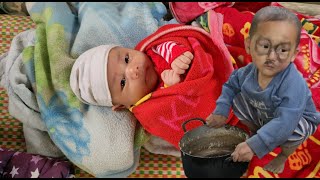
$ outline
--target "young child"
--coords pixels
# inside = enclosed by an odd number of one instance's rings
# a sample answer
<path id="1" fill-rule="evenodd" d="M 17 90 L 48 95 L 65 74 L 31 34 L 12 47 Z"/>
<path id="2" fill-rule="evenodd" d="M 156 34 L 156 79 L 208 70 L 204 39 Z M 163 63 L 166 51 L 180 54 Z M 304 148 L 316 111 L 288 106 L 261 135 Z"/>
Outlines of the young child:
<path id="1" fill-rule="evenodd" d="M 216 102 L 216 107 L 212 114 L 207 117 L 207 122 L 210 127 L 219 127 L 225 124 L 231 107 L 238 118 L 243 124 L 247 125 L 252 133 L 250 138 L 236 146 L 235 151 L 232 153 L 233 161 L 250 161 L 254 154 L 261 158 L 279 146 L 283 149 L 279 155 L 263 168 L 276 174 L 283 171 L 285 162 L 289 155 L 293 153 L 297 147 L 311 135 L 315 132 L 320 120 L 320 115 L 317 111 L 311 97 L 311 93 L 305 81 L 296 68 L 293 62 L 298 51 L 301 29 L 301 24 L 297 17 L 287 9 L 273 6 L 268 6 L 259 10 L 254 16 L 249 33 L 249 37 L 245 41 L 245 46 L 246 52 L 252 56 L 252 63 L 233 72 L 223 87 L 222 93 Z"/>
<path id="2" fill-rule="evenodd" d="M 168 41 L 160 44 L 149 50 L 145 53 L 132 49 L 122 47 L 115 45 L 103 45 L 90 49 L 79 56 L 73 66 L 70 77 L 70 85 L 73 91 L 80 100 L 85 103 L 102 106 L 108 106 L 113 108 L 113 110 L 118 110 L 124 108 L 129 108 L 147 94 L 159 88 L 173 85 L 180 82 L 183 74 L 186 72 L 194 56 L 189 49 L 172 41 Z"/>

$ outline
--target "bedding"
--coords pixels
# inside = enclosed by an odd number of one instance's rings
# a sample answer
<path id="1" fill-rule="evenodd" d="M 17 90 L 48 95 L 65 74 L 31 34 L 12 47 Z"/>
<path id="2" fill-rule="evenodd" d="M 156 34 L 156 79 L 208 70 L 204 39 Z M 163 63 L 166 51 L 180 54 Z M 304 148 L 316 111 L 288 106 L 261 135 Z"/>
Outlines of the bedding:
<path id="1" fill-rule="evenodd" d="M 9 150 L 5 148 L 0 148 L 0 177 L 3 178 L 70 178 L 74 176 L 73 171 L 72 165 L 69 161 L 65 161 L 61 159 L 55 159 L 39 155 L 16 151 Z"/>
<path id="2" fill-rule="evenodd" d="M 163 151 L 159 152 L 167 142 L 163 142 L 160 147 L 158 141 L 160 140 L 152 141 L 154 137 L 150 137 L 151 141 L 157 143 L 148 146 L 148 149 L 153 148 L 157 148 L 151 151 L 157 151 L 158 155 L 150 152 L 143 147 L 140 152 L 139 165 L 128 177 L 131 178 L 183 178 L 185 177 L 182 166 L 181 160 L 178 156 L 177 152 L 175 152 L 174 156 L 168 154 L 172 153 L 171 147 L 167 147 L 171 152 L 165 152 L 165 155 L 161 154 Z M 8 108 L 9 98 L 6 90 L 0 85 L 0 148 L 7 149 L 13 152 L 26 152 L 27 150 L 22 124 L 23 123 L 10 115 Z M 0 35 L 0 56 L 8 52 L 13 38 L 21 32 L 34 28 L 35 24 L 29 16 L 4 15 L 0 15 L 0 28 L 2 32 Z M 94 176 L 73 164 L 72 166 L 74 177 L 79 178 L 92 178 Z M 6 62 L 1 60 L 0 63 Z M 27 174 L 26 177 L 30 177 Z"/>
<path id="3" fill-rule="evenodd" d="M 173 154 L 175 156 L 152 154 L 143 148 L 138 148 L 147 140 L 143 138 L 151 139 L 145 144 L 148 144 L 152 138 L 146 136 L 142 128 L 136 127 L 135 119 L 131 120 L 127 119 L 126 114 L 122 114 L 119 119 L 126 119 L 124 123 L 130 122 L 135 125 L 135 127 L 143 134 L 132 138 L 130 142 L 138 149 L 140 157 L 136 158 L 132 157 L 130 165 L 137 166 L 137 167 L 131 169 L 119 170 L 117 175 L 122 177 L 126 176 L 131 177 L 185 177 L 183 171 L 180 159 L 179 157 L 173 157 L 180 155 L 175 151 L 170 150 L 169 154 Z M 11 103 L 8 99 L 13 99 L 11 94 L 7 98 L 7 89 L 0 88 L 0 92 L 1 96 L 0 101 L 0 147 L 12 148 L 17 150 L 26 151 L 26 145 L 24 141 L 24 135 L 22 131 L 22 123 L 18 121 L 27 122 L 31 125 L 38 125 L 30 121 L 39 118 L 31 118 L 28 116 L 15 119 L 15 118 L 10 115 L 14 108 L 20 109 L 16 106 L 12 106 L 10 111 L 7 106 Z M 13 36 L 32 27 L 35 28 L 35 24 L 33 24 L 29 17 L 22 17 L 2 15 L 0 17 L 0 24 L 3 32 L 0 36 L 0 64 L 4 63 L 9 59 L 6 57 Z M 306 152 L 318 154 L 319 138 L 317 134 L 315 134 L 301 147 L 292 158 L 291 160 L 293 167 L 297 169 L 293 172 L 299 172 L 310 177 L 320 177 L 318 165 L 320 163 L 315 161 L 315 159 L 305 159 L 310 156 Z M 67 42 L 73 45 L 77 44 L 76 48 L 69 47 L 68 51 L 71 59 L 73 59 L 80 53 L 86 49 L 95 45 L 95 42 L 102 43 L 105 39 L 102 40 L 98 38 L 92 40 L 94 42 L 81 44 L 82 40 L 86 38 L 87 34 L 83 33 L 78 39 L 69 37 L 73 34 L 72 33 L 65 36 L 71 40 Z M 48 30 L 49 33 L 50 28 L 46 29 L 47 25 L 53 22 L 50 18 L 55 11 L 48 10 L 46 11 L 40 11 L 36 8 L 33 10 L 37 13 L 34 17 L 37 23 L 44 25 L 42 30 L 38 30 L 39 33 Z M 251 173 L 253 173 L 247 177 L 278 177 L 280 176 L 261 171 L 259 161 L 254 161 L 258 164 L 252 163 L 251 166 Z M 92 172 L 84 166 L 88 166 L 87 164 L 75 163 L 77 165 L 81 168 L 76 167 L 76 177 L 93 177 L 94 172 Z M 87 32 L 94 33 L 95 31 L 91 25 L 83 28 L 81 32 Z M 68 9 L 67 17 L 74 13 L 68 5 L 63 5 L 65 10 Z M 33 92 L 34 88 L 30 81 L 25 90 Z M 300 170 L 306 166 L 315 167 L 310 173 L 310 169 L 304 171 Z M 153 6 L 152 13 L 157 12 L 157 9 L 152 3 L 148 5 L 148 9 Z M 79 7 L 84 7 L 88 4 L 83 3 L 82 6 L 77 6 L 81 4 L 75 4 L 75 9 L 80 11 Z M 265 159 L 267 160 L 274 157 L 278 151 L 276 151 Z M 0 65 L 0 73 L 3 77 L 4 70 L 4 66 Z M 114 172 L 110 172 L 108 168 L 107 172 L 104 176 L 112 176 Z M 41 19 L 38 15 L 42 13 L 48 18 Z M 33 111 L 37 109 L 32 109 L 30 104 L 27 104 L 26 108 Z M 21 46 L 16 52 L 20 52 L 18 56 L 23 54 Z M 86 19 L 86 16 L 82 16 L 84 22 L 90 21 L 90 18 Z M 31 30 L 24 34 L 25 35 L 29 33 L 30 36 L 34 36 Z M 315 41 L 319 43 L 319 38 L 311 36 Z M 55 20 L 59 21 L 58 15 L 54 13 Z M 28 76 L 27 72 L 23 72 L 19 75 Z M 87 8 L 82 8 L 83 12 L 89 12 Z M 1 86 L 5 83 L 3 78 L 1 78 Z M 46 133 L 47 129 L 45 124 L 42 124 Z M 127 41 L 130 37 L 125 38 L 120 41 Z M 12 18 L 12 20 L 8 22 L 5 18 Z M 32 47 L 36 45 L 35 38 L 33 42 Z M 101 110 L 92 110 L 92 112 L 101 112 Z M 155 15 L 155 17 L 160 17 L 162 13 Z M 16 112 L 11 115 L 15 116 L 20 112 Z M 299 173 L 295 173 L 295 177 L 299 177 Z M 314 73 L 314 78 L 318 77 L 316 73 Z M 54 36 L 49 37 L 60 37 L 62 36 L 56 36 L 57 32 Z M 16 38 L 17 42 L 23 39 Z M 139 165 L 135 162 L 140 159 Z M 48 55 L 53 55 L 50 50 Z M 70 28 L 71 32 L 76 29 Z M 288 176 L 292 177 L 293 175 L 289 173 Z M 40 9 L 44 9 L 47 7 L 40 7 Z M 103 32 L 98 31 L 98 35 Z M 134 43 L 130 43 L 132 48 Z M 123 42 L 124 45 L 129 42 Z M 145 147 L 148 149 L 153 149 L 149 147 Z M 20 85 L 25 86 L 22 82 Z M 118 6 L 118 10 L 122 8 Z M 32 128 L 37 130 L 40 128 Z M 131 129 L 131 133 L 133 134 L 133 130 Z M 74 157 L 70 157 L 71 161 Z M 298 166 L 294 166 L 294 162 Z M 163 151 L 158 153 L 160 154 L 164 152 Z M 32 4 L 28 7 L 31 8 Z M 89 173 L 85 172 L 86 169 Z M 24 26 L 30 26 L 27 28 Z M 153 151 L 157 152 L 157 149 Z M 154 29 L 150 31 L 155 31 Z M 86 40 L 90 42 L 91 40 Z"/>
<path id="4" fill-rule="evenodd" d="M 21 33 L 12 40 L 11 47 L 7 55 L 0 60 L 5 62 L 5 72 L 2 78 L 10 99 L 8 107 L 11 115 L 23 122 L 24 133 L 28 150 L 32 149 L 34 153 L 43 154 L 43 148 L 49 146 L 53 156 L 65 155 L 68 159 L 78 166 L 96 177 L 126 177 L 132 173 L 138 165 L 141 145 L 136 139 L 143 141 L 143 138 L 135 138 L 136 120 L 128 111 L 114 113 L 110 108 L 83 105 L 73 94 L 68 83 L 71 66 L 77 56 L 88 49 L 102 44 L 111 43 L 120 44 L 127 47 L 133 47 L 138 41 L 158 28 L 159 22 L 156 18 L 167 13 L 161 3 L 136 3 L 132 2 L 124 3 L 88 3 L 82 2 L 75 4 L 73 10 L 67 3 L 51 3 L 38 2 L 34 3 L 27 3 L 27 8 L 32 20 L 36 23 L 36 28 Z M 47 131 L 50 137 L 40 136 L 34 134 L 42 134 Z M 37 147 L 28 149 L 28 145 Z M 51 152 L 44 152 L 48 157 Z M 54 149 L 55 145 L 59 148 Z M 145 135 L 140 133 L 136 135 Z"/>

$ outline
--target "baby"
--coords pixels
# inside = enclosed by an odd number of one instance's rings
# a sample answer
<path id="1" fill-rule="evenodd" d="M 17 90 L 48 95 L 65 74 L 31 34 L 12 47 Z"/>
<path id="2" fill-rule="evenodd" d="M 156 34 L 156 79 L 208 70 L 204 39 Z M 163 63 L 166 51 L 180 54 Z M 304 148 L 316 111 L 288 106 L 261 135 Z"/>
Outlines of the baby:
<path id="1" fill-rule="evenodd" d="M 231 107 L 238 118 L 243 124 L 247 125 L 252 133 L 250 138 L 236 146 L 235 150 L 231 155 L 234 161 L 250 161 L 254 154 L 261 158 L 279 146 L 283 149 L 280 154 L 266 165 L 263 169 L 276 173 L 280 173 L 283 171 L 285 162 L 289 155 L 293 153 L 297 147 L 311 135 L 315 132 L 320 120 L 320 114 L 316 109 L 309 89 L 304 79 L 296 68 L 293 62 L 298 51 L 298 47 L 300 40 L 301 24 L 296 15 L 284 8 L 268 6 L 259 10 L 254 16 L 249 33 L 249 37 L 245 41 L 245 46 L 246 52 L 252 56 L 252 62 L 246 66 L 236 70 L 232 73 L 229 79 L 223 86 L 222 93 L 216 103 L 216 107 L 212 114 L 207 117 L 207 122 L 210 127 L 219 127 L 223 125 L 227 119 Z"/>
<path id="2" fill-rule="evenodd" d="M 79 56 L 73 66 L 70 77 L 70 86 L 77 97 L 84 103 L 95 105 L 112 107 L 113 110 L 119 110 L 125 108 L 129 108 L 146 95 L 157 89 L 173 85 L 180 82 L 191 64 L 193 57 L 190 49 L 178 44 L 173 41 L 167 41 L 153 47 L 145 53 L 132 49 L 126 48 L 116 45 L 103 45 L 90 49 Z"/>

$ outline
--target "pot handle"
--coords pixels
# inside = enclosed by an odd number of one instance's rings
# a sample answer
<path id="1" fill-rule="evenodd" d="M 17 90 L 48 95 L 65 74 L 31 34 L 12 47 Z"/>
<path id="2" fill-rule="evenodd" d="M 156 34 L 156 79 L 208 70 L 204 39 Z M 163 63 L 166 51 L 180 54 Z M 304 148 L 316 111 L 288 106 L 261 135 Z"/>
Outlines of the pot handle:
<path id="1" fill-rule="evenodd" d="M 188 122 L 196 120 L 200 121 L 205 125 L 206 124 L 205 120 L 204 120 L 201 118 L 193 118 L 188 120 L 184 122 L 183 121 L 182 127 L 185 133 L 186 131 L 187 133 L 186 127 L 185 127 Z"/>
<path id="2" fill-rule="evenodd" d="M 248 166 L 249 162 L 234 162 L 232 156 L 231 158 L 231 154 L 230 156 L 226 158 L 223 162 L 224 165 L 229 166 L 239 166 L 241 163 L 241 166 L 246 166 L 244 165 Z"/>

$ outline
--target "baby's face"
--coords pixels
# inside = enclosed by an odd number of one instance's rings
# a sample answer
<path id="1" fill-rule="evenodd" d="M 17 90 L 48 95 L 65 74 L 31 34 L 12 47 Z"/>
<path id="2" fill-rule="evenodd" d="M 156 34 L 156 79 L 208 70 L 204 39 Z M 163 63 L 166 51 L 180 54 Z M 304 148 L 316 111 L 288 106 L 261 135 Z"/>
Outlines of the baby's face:
<path id="1" fill-rule="evenodd" d="M 291 22 L 285 21 L 266 21 L 258 24 L 257 30 L 251 39 L 247 39 L 245 43 L 247 52 L 252 56 L 252 61 L 256 66 L 259 72 L 259 75 L 262 75 L 263 77 L 272 78 L 278 73 L 285 69 L 294 59 L 297 52 L 296 45 L 296 39 L 297 35 L 296 28 Z"/>
<path id="2" fill-rule="evenodd" d="M 146 95 L 154 90 L 157 86 L 158 80 L 158 76 L 155 70 L 154 65 L 147 55 L 139 51 L 132 49 L 125 48 L 121 47 L 115 47 L 110 50 L 108 58 L 107 73 L 108 83 L 111 94 L 113 105 L 124 105 L 128 108 L 139 100 Z"/>

